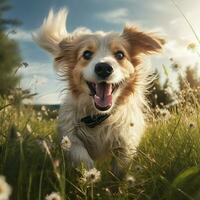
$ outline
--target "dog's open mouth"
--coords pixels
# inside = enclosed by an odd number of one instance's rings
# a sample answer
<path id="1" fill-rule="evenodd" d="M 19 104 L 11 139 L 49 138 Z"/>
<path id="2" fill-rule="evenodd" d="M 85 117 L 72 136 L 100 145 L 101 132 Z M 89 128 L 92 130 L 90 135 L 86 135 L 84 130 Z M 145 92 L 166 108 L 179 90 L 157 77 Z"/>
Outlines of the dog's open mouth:
<path id="1" fill-rule="evenodd" d="M 98 110 L 105 111 L 109 109 L 112 105 L 112 95 L 114 91 L 117 87 L 117 85 L 112 84 L 104 82 L 99 83 L 95 83 L 87 82 L 89 88 L 91 93 L 91 97 L 92 95 L 94 99 L 95 106 Z"/>

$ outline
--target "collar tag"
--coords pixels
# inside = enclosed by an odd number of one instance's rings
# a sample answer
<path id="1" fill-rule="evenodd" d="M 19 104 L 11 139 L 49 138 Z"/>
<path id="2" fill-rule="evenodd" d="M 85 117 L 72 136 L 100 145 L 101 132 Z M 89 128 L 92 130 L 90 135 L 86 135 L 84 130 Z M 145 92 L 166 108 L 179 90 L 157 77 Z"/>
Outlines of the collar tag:
<path id="1" fill-rule="evenodd" d="M 110 115 L 111 114 L 102 114 L 104 115 L 99 115 L 89 116 L 91 115 L 81 118 L 81 122 L 85 123 L 86 126 L 90 128 L 93 128 L 98 125 L 102 122 L 106 120 Z"/>

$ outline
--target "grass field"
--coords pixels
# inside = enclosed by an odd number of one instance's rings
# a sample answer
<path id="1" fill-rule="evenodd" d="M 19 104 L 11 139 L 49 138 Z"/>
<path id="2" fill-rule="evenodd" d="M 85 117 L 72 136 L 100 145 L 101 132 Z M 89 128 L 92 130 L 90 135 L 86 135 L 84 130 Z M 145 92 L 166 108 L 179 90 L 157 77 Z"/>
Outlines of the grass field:
<path id="1" fill-rule="evenodd" d="M 157 109 L 151 116 L 148 123 L 148 128 L 135 156 L 128 174 L 130 175 L 123 181 L 111 178 L 111 174 L 108 167 L 109 162 L 98 164 L 96 168 L 101 172 L 101 180 L 90 180 L 96 177 L 84 177 L 88 175 L 83 169 L 69 170 L 67 160 L 64 159 L 64 153 L 58 141 L 56 128 L 57 120 L 48 109 L 44 107 L 39 111 L 33 109 L 20 104 L 16 105 L 13 101 L 10 106 L 11 100 L 0 99 L 0 175 L 3 175 L 8 183 L 12 188 L 11 200 L 42 200 L 46 198 L 47 200 L 68 199 L 108 199 L 122 200 L 127 199 L 150 200 L 200 200 L 200 121 L 199 116 L 200 110 L 194 93 L 189 89 L 183 94 L 181 103 L 168 111 L 165 107 L 163 110 Z M 117 193 L 111 193 L 110 188 L 117 185 L 119 189 Z M 0 194 L 3 189 L 0 180 Z M 56 192 L 56 194 L 49 196 L 52 192 Z"/>

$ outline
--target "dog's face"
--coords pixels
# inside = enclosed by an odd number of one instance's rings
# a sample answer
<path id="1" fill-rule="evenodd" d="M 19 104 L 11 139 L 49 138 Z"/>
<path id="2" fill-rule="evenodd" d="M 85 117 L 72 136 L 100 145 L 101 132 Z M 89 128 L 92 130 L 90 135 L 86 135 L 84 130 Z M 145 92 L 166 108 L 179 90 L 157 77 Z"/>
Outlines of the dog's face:
<path id="1" fill-rule="evenodd" d="M 84 92 L 88 93 L 91 97 L 93 104 L 97 110 L 102 111 L 107 111 L 111 110 L 114 105 L 117 98 L 119 96 L 122 84 L 134 73 L 134 68 L 130 60 L 128 52 L 126 50 L 126 45 L 124 40 L 119 35 L 115 34 L 109 34 L 105 35 L 96 35 L 90 36 L 86 39 L 85 44 L 82 49 L 79 50 L 79 61 L 76 66 L 80 68 L 81 73 L 80 76 L 80 80 L 82 77 L 84 83 L 86 83 L 84 88 Z"/>
<path id="2" fill-rule="evenodd" d="M 117 34 L 112 33 L 106 34 L 100 34 L 96 33 L 98 34 L 85 35 L 81 37 L 77 38 L 70 42 L 63 40 L 60 45 L 63 50 L 61 58 L 66 60 L 64 62 L 70 61 L 67 66 L 71 70 L 68 70 L 69 75 L 71 78 L 69 79 L 71 87 L 75 89 L 76 93 L 75 95 L 79 95 L 81 93 L 91 96 L 90 101 L 98 111 L 107 111 L 111 110 L 114 105 L 117 98 L 120 94 L 121 87 L 126 80 L 134 73 L 134 67 L 131 61 L 129 53 L 128 54 L 127 44 L 125 40 Z M 73 54 L 73 59 L 68 59 L 72 57 Z M 69 53 L 69 47 L 71 50 Z"/>
<path id="3" fill-rule="evenodd" d="M 88 104 L 92 105 L 97 112 L 110 112 L 115 106 L 120 104 L 130 93 L 134 92 L 134 88 L 136 84 L 138 76 L 137 71 L 137 67 L 140 62 L 139 57 L 140 54 L 148 54 L 154 52 L 158 52 L 161 48 L 161 44 L 159 39 L 151 35 L 138 31 L 135 27 L 127 26 L 121 34 L 115 33 L 102 33 L 104 32 L 88 33 L 72 34 L 64 38 L 57 44 L 55 56 L 55 64 L 61 68 L 67 77 L 72 94 L 76 98 L 83 97 L 84 95 L 88 96 L 89 101 Z M 52 46 L 48 46 L 48 45 L 44 47 L 51 52 Z"/>
<path id="4" fill-rule="evenodd" d="M 74 95 L 78 96 L 79 94 L 84 93 L 91 97 L 90 100 L 96 110 L 100 112 L 109 112 L 117 102 L 117 101 L 123 93 L 127 85 L 131 84 L 130 79 L 134 85 L 135 78 L 135 69 L 139 63 L 138 53 L 148 53 L 151 51 L 158 51 L 161 47 L 158 41 L 149 36 L 142 33 L 135 38 L 134 37 L 138 32 L 134 29 L 135 33 L 128 27 L 123 34 L 111 33 L 100 33 L 88 34 L 80 36 L 71 40 L 65 39 L 60 43 L 60 47 L 62 50 L 60 55 L 56 58 L 57 62 L 62 61 L 68 69 L 67 71 L 69 79 L 69 83 L 73 92 L 74 90 Z"/>

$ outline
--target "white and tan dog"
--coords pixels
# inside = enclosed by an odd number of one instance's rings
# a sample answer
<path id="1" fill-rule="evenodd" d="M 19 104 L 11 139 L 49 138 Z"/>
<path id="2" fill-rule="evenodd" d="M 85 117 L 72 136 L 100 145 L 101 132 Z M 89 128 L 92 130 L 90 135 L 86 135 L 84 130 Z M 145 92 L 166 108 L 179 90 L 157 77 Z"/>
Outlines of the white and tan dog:
<path id="1" fill-rule="evenodd" d="M 69 34 L 66 29 L 66 19 L 68 13 L 66 9 L 61 9 L 58 13 L 50 12 L 48 17 L 44 21 L 38 32 L 34 34 L 34 38 L 37 43 L 53 55 L 56 69 L 66 78 L 68 90 L 66 97 L 60 110 L 59 121 L 60 132 L 62 136 L 68 136 L 72 144 L 70 149 L 66 153 L 72 164 L 76 166 L 83 162 L 88 168 L 92 168 L 94 164 L 94 160 L 102 158 L 108 155 L 112 155 L 114 159 L 113 171 L 116 175 L 120 175 L 122 169 L 128 165 L 139 143 L 144 131 L 145 125 L 145 119 L 144 115 L 145 111 L 148 106 L 145 97 L 146 88 L 149 82 L 149 78 L 150 72 L 149 67 L 142 64 L 142 55 L 159 52 L 162 48 L 160 39 L 151 34 L 142 32 L 130 25 L 125 27 L 122 33 L 108 32 L 92 32 L 84 28 L 79 28 Z"/>

